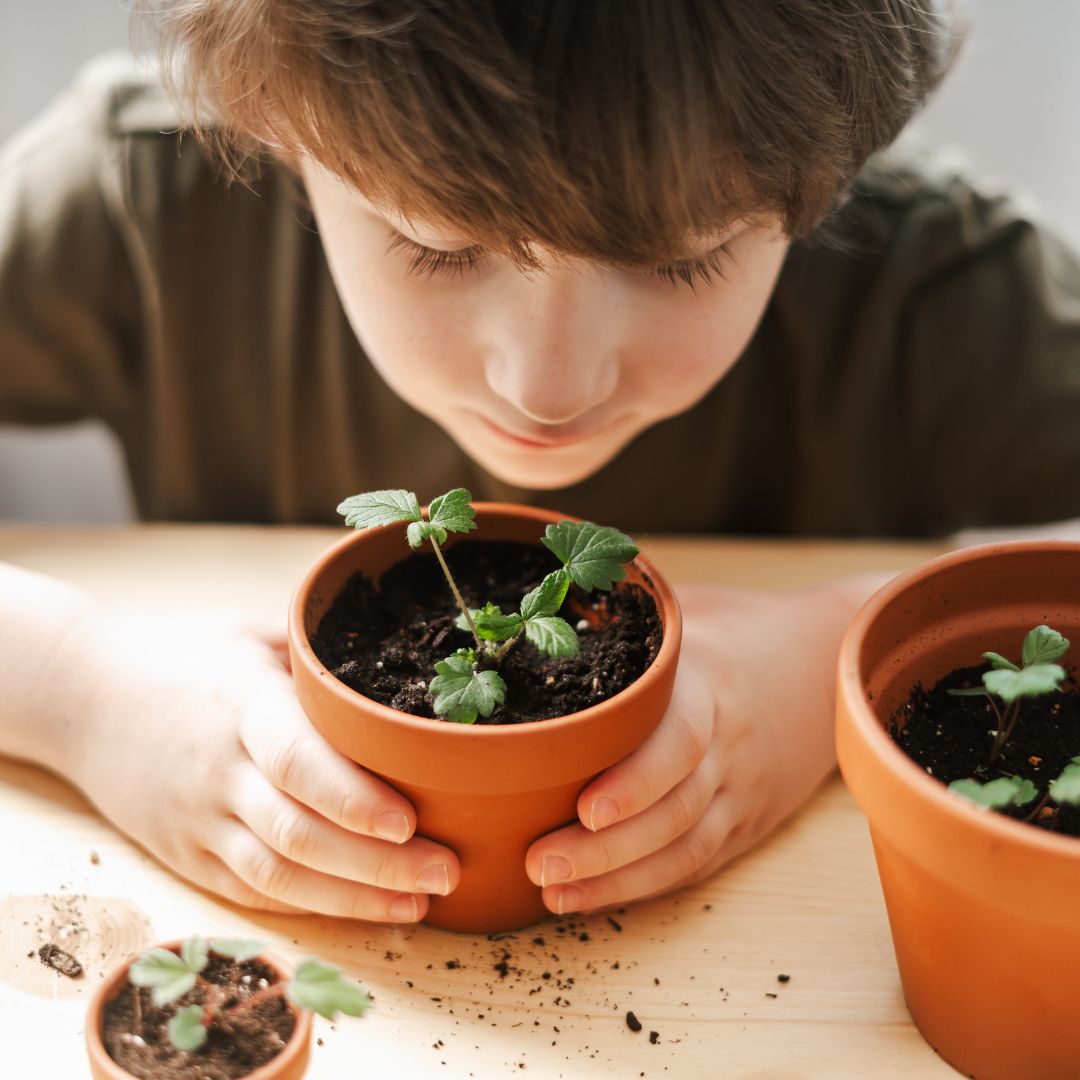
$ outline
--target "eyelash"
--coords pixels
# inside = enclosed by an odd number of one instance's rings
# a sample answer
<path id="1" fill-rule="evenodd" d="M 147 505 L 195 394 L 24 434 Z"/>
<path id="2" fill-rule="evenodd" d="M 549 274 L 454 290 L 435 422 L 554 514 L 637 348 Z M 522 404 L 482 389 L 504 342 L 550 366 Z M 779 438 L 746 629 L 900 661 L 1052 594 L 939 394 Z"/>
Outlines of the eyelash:
<path id="1" fill-rule="evenodd" d="M 451 251 L 429 248 L 395 232 L 388 246 L 388 253 L 397 250 L 405 252 L 411 258 L 407 271 L 410 275 L 432 278 L 437 276 L 462 277 L 477 267 L 483 258 L 483 249 L 476 245 Z M 695 291 L 698 281 L 709 287 L 714 283 L 714 276 L 722 280 L 726 280 L 725 265 L 734 258 L 729 245 L 721 245 L 706 255 L 646 271 L 647 275 L 667 280 L 676 289 L 682 282 Z"/>

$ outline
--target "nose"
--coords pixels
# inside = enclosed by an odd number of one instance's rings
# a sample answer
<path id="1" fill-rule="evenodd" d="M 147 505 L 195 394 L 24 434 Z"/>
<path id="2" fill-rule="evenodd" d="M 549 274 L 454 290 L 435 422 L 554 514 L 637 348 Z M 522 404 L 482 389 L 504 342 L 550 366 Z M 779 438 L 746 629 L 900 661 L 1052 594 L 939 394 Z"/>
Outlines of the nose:
<path id="1" fill-rule="evenodd" d="M 611 286 L 591 272 L 558 267 L 527 275 L 520 275 L 495 307 L 486 344 L 485 373 L 490 388 L 533 422 L 563 426 L 607 401 L 614 394 L 619 378 L 620 321 Z"/>

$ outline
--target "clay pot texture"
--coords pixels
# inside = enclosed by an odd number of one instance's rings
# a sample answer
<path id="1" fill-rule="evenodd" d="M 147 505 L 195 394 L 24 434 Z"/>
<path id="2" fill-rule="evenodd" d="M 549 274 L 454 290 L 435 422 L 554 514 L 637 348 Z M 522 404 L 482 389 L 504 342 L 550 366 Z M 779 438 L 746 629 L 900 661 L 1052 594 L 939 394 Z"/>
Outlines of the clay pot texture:
<path id="1" fill-rule="evenodd" d="M 521 725 L 467 725 L 412 716 L 385 706 L 352 691 L 325 669 L 311 649 L 309 637 L 349 577 L 361 568 L 374 580 L 409 553 L 401 523 L 350 533 L 313 564 L 292 600 L 289 624 L 289 646 L 297 695 L 311 722 L 337 750 L 388 781 L 410 799 L 417 812 L 417 832 L 449 846 L 461 861 L 461 883 L 448 897 L 432 896 L 426 922 L 446 929 L 488 933 L 530 925 L 550 915 L 524 868 L 526 849 L 537 837 L 576 819 L 576 797 L 593 777 L 634 750 L 657 725 L 670 700 L 681 639 L 681 613 L 671 588 L 641 555 L 627 569 L 627 580 L 648 590 L 657 604 L 663 627 L 663 643 L 654 661 L 638 680 L 609 700 L 568 716 Z M 551 511 L 510 505 L 477 503 L 477 529 L 464 536 L 451 534 L 446 546 L 471 539 L 539 543 L 547 524 L 570 518 Z"/>
<path id="2" fill-rule="evenodd" d="M 852 794 L 867 815 L 905 997 L 914 1022 L 932 1047 L 961 1073 L 982 1080 L 1043 1080 L 1050 1076 L 1080 1076 L 1080 1027 L 1073 989 L 1080 962 L 1080 839 L 1056 835 L 981 809 L 950 792 L 893 744 L 884 727 L 918 681 L 928 688 L 953 669 L 980 663 L 986 649 L 1017 657 L 1026 632 L 1046 623 L 1076 643 L 1061 663 L 1073 667 L 1080 638 L 1080 544 L 1054 541 L 1023 542 L 973 547 L 941 557 L 893 580 L 871 598 L 848 629 L 839 658 L 837 748 L 841 771 Z"/>
<path id="3" fill-rule="evenodd" d="M 133 1080 L 132 1074 L 118 1065 L 106 1051 L 102 1038 L 105 1005 L 122 989 L 127 980 L 129 967 L 146 949 L 129 957 L 124 963 L 113 969 L 94 991 L 88 1005 L 84 1033 L 92 1080 Z M 306 1072 L 309 1060 L 312 1029 L 312 1014 L 289 1003 L 297 1022 L 292 1037 L 280 1053 L 264 1065 L 246 1075 L 243 1080 L 300 1080 Z M 270 952 L 259 952 L 258 959 L 274 969 L 282 979 L 291 978 L 292 970 L 282 959 Z M 146 948 L 161 948 L 178 952 L 182 942 L 174 940 Z"/>

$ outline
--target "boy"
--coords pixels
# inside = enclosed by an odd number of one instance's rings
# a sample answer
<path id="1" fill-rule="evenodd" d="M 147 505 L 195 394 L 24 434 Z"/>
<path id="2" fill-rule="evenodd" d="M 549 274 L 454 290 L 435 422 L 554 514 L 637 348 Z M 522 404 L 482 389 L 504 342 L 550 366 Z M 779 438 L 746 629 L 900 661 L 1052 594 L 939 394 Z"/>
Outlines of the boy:
<path id="1" fill-rule="evenodd" d="M 120 74 L 88 82 L 8 155 L 0 175 L 0 421 L 51 422 L 101 415 L 120 433 L 143 515 L 188 520 L 326 521 L 342 496 L 370 488 L 409 487 L 425 497 L 464 484 L 478 497 L 535 501 L 635 530 L 926 536 L 964 527 L 1054 520 L 1079 514 L 1080 272 L 1066 253 L 1003 200 L 982 198 L 955 176 L 865 160 L 891 140 L 937 81 L 949 51 L 947 30 L 924 0 L 601 2 L 182 0 L 166 15 L 166 53 L 178 62 L 173 88 L 197 106 L 205 143 L 262 150 L 264 166 L 229 188 L 153 86 Z M 310 729 L 268 644 L 237 627 L 196 638 L 183 625 L 132 620 L 56 583 L 2 567 L 0 750 L 45 764 L 77 783 L 116 825 L 191 881 L 253 906 L 406 922 L 424 917 L 428 895 L 453 890 L 459 871 L 454 853 L 415 835 L 413 810 L 395 791 L 340 758 Z M 535 842 L 526 863 L 552 911 L 590 910 L 656 894 L 710 874 L 790 814 L 832 769 L 832 685 L 836 650 L 847 621 L 878 582 L 860 578 L 783 596 L 704 587 L 681 590 L 687 632 L 675 697 L 664 721 L 642 749 L 592 782 L 579 800 L 579 822 Z M 202 653 L 210 664 L 205 682 L 192 686 L 174 659 Z"/>

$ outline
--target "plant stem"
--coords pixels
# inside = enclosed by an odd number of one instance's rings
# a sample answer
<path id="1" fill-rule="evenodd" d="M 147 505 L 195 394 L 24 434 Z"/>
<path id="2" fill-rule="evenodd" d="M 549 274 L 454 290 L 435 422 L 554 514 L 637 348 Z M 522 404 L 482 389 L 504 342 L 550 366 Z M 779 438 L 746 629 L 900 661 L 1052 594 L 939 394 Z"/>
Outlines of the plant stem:
<path id="1" fill-rule="evenodd" d="M 1000 753 L 1015 727 L 1019 717 L 1021 699 L 1017 698 L 1006 710 L 1004 716 L 998 711 L 999 724 L 998 733 L 995 739 L 990 762 L 994 762 Z"/>
<path id="2" fill-rule="evenodd" d="M 241 1011 L 252 1008 L 283 993 L 286 985 L 284 981 L 279 981 L 269 985 L 222 1011 L 223 1019 Z"/>
<path id="3" fill-rule="evenodd" d="M 430 537 L 435 553 L 457 603 L 464 616 L 470 630 L 476 642 L 478 650 L 484 651 L 484 644 L 478 633 L 469 610 L 462 597 L 446 563 L 439 544 L 434 537 Z"/>
<path id="4" fill-rule="evenodd" d="M 997 757 L 1004 743 L 1004 739 L 1002 736 L 1005 726 L 1005 720 L 997 704 L 991 696 L 987 693 L 987 699 L 992 708 L 997 720 L 997 728 L 992 748 L 990 759 L 990 763 L 993 764 Z"/>
<path id="5" fill-rule="evenodd" d="M 1045 807 L 1051 796 L 1049 790 L 1048 790 L 1030 813 L 1022 820 L 1025 822 L 1031 822 L 1036 818 L 1041 810 Z"/>
<path id="6" fill-rule="evenodd" d="M 516 633 L 496 650 L 493 655 L 494 662 L 498 664 L 524 632 L 524 623 Z"/>

